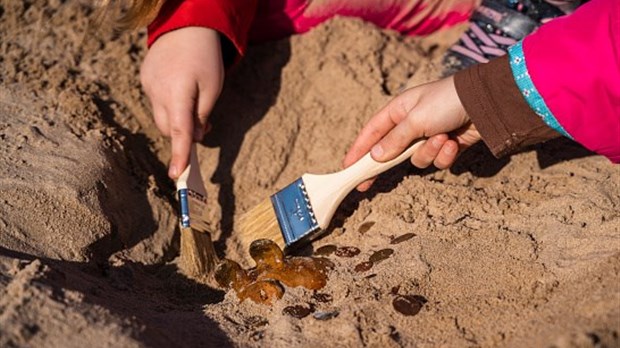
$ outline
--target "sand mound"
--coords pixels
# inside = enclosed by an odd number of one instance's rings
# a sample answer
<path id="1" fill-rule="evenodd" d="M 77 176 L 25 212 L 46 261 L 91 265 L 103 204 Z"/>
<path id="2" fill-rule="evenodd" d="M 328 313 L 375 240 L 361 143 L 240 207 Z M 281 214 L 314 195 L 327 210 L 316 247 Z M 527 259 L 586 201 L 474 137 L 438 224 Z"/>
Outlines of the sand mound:
<path id="1" fill-rule="evenodd" d="M 481 145 L 471 150 L 449 171 L 417 170 L 406 164 L 380 177 L 371 193 L 350 195 L 339 210 L 327 235 L 299 253 L 308 254 L 322 245 L 355 246 L 362 252 L 352 258 L 329 256 L 336 265 L 327 286 L 318 293 L 290 288 L 273 308 L 238 302 L 235 296 L 194 283 L 178 273 L 174 262 L 178 252 L 173 185 L 166 179 L 165 164 L 169 158 L 167 141 L 159 137 L 138 82 L 139 63 L 145 52 L 143 32 L 118 36 L 104 29 L 97 33 L 87 30 L 92 8 L 79 2 L 49 1 L 20 2 L 0 3 L 0 225 L 0 346 L 334 346 L 618 346 L 620 325 L 620 248 L 619 241 L 620 173 L 609 162 L 568 141 L 557 140 L 496 161 Z M 247 58 L 229 73 L 224 92 L 212 116 L 214 128 L 200 149 L 219 253 L 236 259 L 240 254 L 234 228 L 239 216 L 270 194 L 306 172 L 323 173 L 339 169 L 342 156 L 367 118 L 409 81 L 420 83 L 439 76 L 438 61 L 451 35 L 412 41 L 352 19 L 336 19 L 305 35 L 251 48 Z M 392 249 L 393 254 L 367 271 L 357 272 L 354 267 L 381 249 Z M 416 316 L 405 316 L 394 309 L 392 301 L 405 299 L 422 305 Z M 291 304 L 313 308 L 315 313 L 299 320 L 281 312 Z M 416 236 L 404 242 L 392 245 L 393 238 L 410 232 Z"/>

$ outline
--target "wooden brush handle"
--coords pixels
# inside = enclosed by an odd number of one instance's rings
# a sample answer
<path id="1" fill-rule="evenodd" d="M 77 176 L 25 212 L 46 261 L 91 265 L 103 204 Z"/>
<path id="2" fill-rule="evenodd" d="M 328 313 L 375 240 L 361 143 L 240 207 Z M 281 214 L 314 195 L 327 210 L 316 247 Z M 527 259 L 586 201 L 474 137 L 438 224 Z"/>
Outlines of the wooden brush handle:
<path id="1" fill-rule="evenodd" d="M 420 140 L 416 142 L 395 158 L 386 162 L 378 162 L 372 158 L 370 152 L 349 167 L 337 173 L 335 173 L 342 182 L 346 188 L 347 193 L 363 182 L 376 176 L 409 159 L 426 140 Z"/>
<path id="2" fill-rule="evenodd" d="M 335 211 L 344 198 L 357 186 L 363 182 L 380 174 L 410 158 L 417 149 L 427 141 L 423 139 L 416 142 L 395 158 L 386 162 L 378 162 L 373 159 L 369 153 L 349 167 L 341 171 L 332 174 L 322 175 L 304 174 L 302 178 L 306 186 L 309 198 L 320 227 L 324 229 L 328 226 L 331 219 Z"/>

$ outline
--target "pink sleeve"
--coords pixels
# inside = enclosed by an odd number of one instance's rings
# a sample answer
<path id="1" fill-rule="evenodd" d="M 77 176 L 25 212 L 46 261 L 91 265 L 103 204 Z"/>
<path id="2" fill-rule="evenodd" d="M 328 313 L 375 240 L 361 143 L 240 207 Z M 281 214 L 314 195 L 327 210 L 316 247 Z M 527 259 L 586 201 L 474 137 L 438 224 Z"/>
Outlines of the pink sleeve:
<path id="1" fill-rule="evenodd" d="M 536 32 L 525 38 L 522 44 L 523 63 L 526 67 L 525 78 L 531 79 L 532 89 L 540 95 L 544 103 L 537 105 L 535 111 L 539 113 L 538 107 L 548 107 L 547 115 L 538 114 L 548 123 L 545 116 L 558 123 L 560 132 L 572 138 L 587 148 L 607 157 L 616 163 L 620 162 L 620 0 L 592 0 L 581 7 L 571 15 L 556 19 L 540 27 Z M 532 107 L 529 98 L 530 91 L 522 88 L 522 92 Z M 514 79 L 519 79 L 513 66 Z"/>

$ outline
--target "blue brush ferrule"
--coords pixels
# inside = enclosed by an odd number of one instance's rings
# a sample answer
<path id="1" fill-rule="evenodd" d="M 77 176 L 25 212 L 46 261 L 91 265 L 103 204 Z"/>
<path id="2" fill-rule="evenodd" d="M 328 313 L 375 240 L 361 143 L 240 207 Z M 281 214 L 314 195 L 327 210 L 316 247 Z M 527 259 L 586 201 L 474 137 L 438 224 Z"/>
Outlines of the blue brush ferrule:
<path id="1" fill-rule="evenodd" d="M 319 228 L 318 223 L 316 219 L 304 185 L 303 181 L 300 177 L 299 179 L 270 197 L 287 247 L 318 230 Z"/>
<path id="2" fill-rule="evenodd" d="M 178 197 L 180 204 L 180 221 L 181 227 L 185 228 L 190 227 L 189 203 L 188 198 L 188 190 L 186 189 L 182 189 L 178 190 Z"/>

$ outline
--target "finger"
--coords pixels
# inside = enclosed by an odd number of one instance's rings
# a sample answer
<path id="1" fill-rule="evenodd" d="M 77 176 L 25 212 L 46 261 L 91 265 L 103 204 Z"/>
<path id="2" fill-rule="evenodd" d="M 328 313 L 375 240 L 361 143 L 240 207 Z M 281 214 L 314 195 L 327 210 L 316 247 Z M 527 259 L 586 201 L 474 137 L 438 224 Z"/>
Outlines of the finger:
<path id="1" fill-rule="evenodd" d="M 356 189 L 361 192 L 365 192 L 366 191 L 371 187 L 374 182 L 376 178 L 377 177 L 375 177 L 364 182 L 359 185 L 358 185 Z"/>
<path id="2" fill-rule="evenodd" d="M 406 92 L 391 101 L 368 121 L 361 131 L 343 160 L 344 167 L 348 167 L 369 152 L 374 145 L 378 142 L 404 119 L 411 108 L 409 105 L 413 103 L 414 96 Z"/>
<path id="3" fill-rule="evenodd" d="M 191 146 L 193 138 L 194 121 L 192 104 L 190 100 L 176 105 L 177 109 L 168 112 L 170 125 L 170 132 L 172 151 L 171 160 L 169 170 L 169 175 L 172 179 L 176 179 L 187 166 L 188 164 Z"/>
<path id="4" fill-rule="evenodd" d="M 196 104 L 196 114 L 194 134 L 194 141 L 201 141 L 207 131 L 208 118 L 212 111 L 216 101 L 220 94 L 221 88 L 214 90 L 214 88 L 199 83 L 198 87 L 199 93 L 198 100 Z"/>
<path id="5" fill-rule="evenodd" d="M 454 140 L 450 139 L 445 142 L 442 147 L 438 154 L 433 163 L 438 169 L 447 169 L 453 165 L 457 157 L 459 151 L 459 147 L 458 143 Z"/>
<path id="6" fill-rule="evenodd" d="M 153 106 L 153 118 L 157 128 L 159 129 L 163 136 L 170 137 L 170 126 L 168 116 L 166 111 L 164 107 L 158 104 Z"/>
<path id="7" fill-rule="evenodd" d="M 431 165 L 448 139 L 448 134 L 439 134 L 429 138 L 411 157 L 411 161 L 413 165 L 419 168 L 426 168 Z"/>

